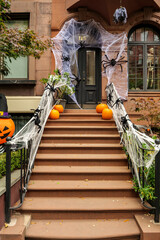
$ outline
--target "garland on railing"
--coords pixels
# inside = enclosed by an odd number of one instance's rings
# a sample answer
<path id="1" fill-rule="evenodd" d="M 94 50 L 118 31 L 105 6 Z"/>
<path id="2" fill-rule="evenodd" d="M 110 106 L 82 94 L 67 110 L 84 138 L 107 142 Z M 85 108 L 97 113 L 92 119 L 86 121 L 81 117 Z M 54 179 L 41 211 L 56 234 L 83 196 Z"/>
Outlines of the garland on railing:
<path id="1" fill-rule="evenodd" d="M 140 178 L 139 169 L 138 168 L 142 167 L 147 168 L 149 173 L 149 169 L 153 162 L 156 156 L 160 149 L 160 147 L 156 144 L 155 140 L 151 138 L 145 134 L 139 131 L 137 126 L 131 122 L 127 113 L 124 107 L 123 103 L 118 94 L 115 88 L 113 83 L 112 83 L 106 87 L 107 97 L 107 102 L 108 106 L 112 109 L 114 118 L 121 138 L 121 142 L 124 146 L 130 158 L 132 167 L 134 171 L 134 173 L 138 182 L 139 187 L 141 187 L 141 182 Z M 143 149 L 145 145 L 145 149 L 146 153 L 144 158 L 144 156 Z M 146 174 L 144 171 L 143 174 Z M 147 179 L 147 174 L 146 176 Z"/>
<path id="2" fill-rule="evenodd" d="M 12 138 L 7 138 L 7 142 L 5 143 L 6 157 L 6 190 L 5 213 L 5 219 L 8 224 L 10 221 L 11 211 L 20 207 L 23 203 L 24 198 L 27 191 L 28 184 L 34 165 L 35 158 L 42 136 L 44 128 L 51 110 L 54 106 L 56 104 L 60 101 L 58 99 L 56 103 L 55 98 L 57 94 L 57 90 L 59 87 L 67 85 L 67 80 L 63 80 L 65 81 L 60 81 L 56 83 L 48 82 L 41 99 L 40 103 L 38 107 L 34 112 L 33 116 L 23 128 Z M 11 176 L 11 151 L 16 151 L 21 150 L 21 161 L 20 159 L 21 167 L 21 175 L 20 180 L 21 184 L 20 193 L 20 202 L 18 206 L 14 207 L 10 207 L 10 198 Z M 0 148 L 0 152 L 4 149 Z"/>
<path id="3" fill-rule="evenodd" d="M 62 85 L 61 81 L 59 84 L 53 85 L 48 83 L 45 89 L 38 107 L 34 112 L 33 116 L 21 130 L 11 139 L 8 138 L 7 141 L 6 146 L 9 145 L 10 150 L 26 149 L 29 153 L 28 158 L 28 164 L 25 175 L 25 181 L 24 185 L 27 186 L 29 181 L 32 170 L 34 166 L 34 162 L 37 151 L 41 140 L 44 128 L 51 110 L 52 110 L 54 104 L 56 104 L 55 98 L 56 90 L 59 86 L 63 86 Z M 25 186 L 23 190 L 24 196 L 27 190 Z M 63 85 L 67 84 L 64 81 Z"/>

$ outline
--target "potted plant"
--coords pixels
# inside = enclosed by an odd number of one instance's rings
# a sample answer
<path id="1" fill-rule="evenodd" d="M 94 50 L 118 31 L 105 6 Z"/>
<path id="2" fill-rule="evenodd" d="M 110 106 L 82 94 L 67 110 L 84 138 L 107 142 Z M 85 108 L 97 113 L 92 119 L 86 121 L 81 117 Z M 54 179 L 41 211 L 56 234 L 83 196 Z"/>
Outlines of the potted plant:
<path id="1" fill-rule="evenodd" d="M 49 83 L 51 85 L 55 88 L 57 89 L 57 96 L 56 100 L 57 100 L 59 104 L 63 105 L 64 109 L 66 102 L 65 95 L 70 95 L 70 96 L 74 94 L 75 92 L 74 86 L 73 88 L 71 85 L 71 80 L 69 76 L 69 73 L 65 72 L 62 74 L 61 75 L 58 69 L 57 69 L 53 71 L 56 74 L 52 75 L 52 74 L 47 77 L 49 78 L 41 78 L 43 79 L 39 80 L 45 84 Z"/>

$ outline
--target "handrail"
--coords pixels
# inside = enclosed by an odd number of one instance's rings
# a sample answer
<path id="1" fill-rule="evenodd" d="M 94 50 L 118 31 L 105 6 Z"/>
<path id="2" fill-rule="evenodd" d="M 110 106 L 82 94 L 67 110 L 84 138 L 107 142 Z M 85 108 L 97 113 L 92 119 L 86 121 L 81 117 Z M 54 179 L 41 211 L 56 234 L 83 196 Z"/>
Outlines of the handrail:
<path id="1" fill-rule="evenodd" d="M 113 83 L 111 83 L 106 87 L 107 99 L 107 105 L 111 108 L 113 112 L 113 116 L 119 133 L 121 138 L 121 142 L 126 149 L 127 153 L 129 156 L 128 161 L 128 165 L 131 169 L 133 176 L 137 179 L 139 187 L 143 187 L 146 181 L 144 171 L 145 167 L 148 168 L 152 165 L 155 159 L 155 196 L 156 198 L 155 203 L 155 207 L 150 207 L 145 204 L 143 196 L 141 199 L 143 206 L 149 208 L 147 209 L 154 210 L 155 215 L 154 219 L 156 223 L 159 222 L 160 200 L 160 141 L 156 140 L 156 141 L 151 138 L 144 133 L 139 130 L 137 125 L 133 124 L 128 115 L 123 104 L 123 102 L 116 90 Z"/>
<path id="2" fill-rule="evenodd" d="M 55 92 L 56 90 L 51 85 L 47 84 L 38 107 L 35 111 L 33 116 L 19 132 L 12 138 L 7 138 L 7 142 L 5 143 L 6 155 L 6 185 L 5 208 L 5 219 L 6 223 L 10 223 L 11 214 L 11 210 L 16 209 L 22 206 L 27 190 L 28 184 L 34 165 L 35 158 L 42 136 L 45 125 L 51 110 L 56 102 L 54 97 L 56 93 Z M 20 162 L 21 166 L 20 189 L 20 202 L 18 206 L 12 207 L 10 201 L 11 194 L 10 190 L 11 186 L 11 151 L 21 151 L 21 158 Z"/>

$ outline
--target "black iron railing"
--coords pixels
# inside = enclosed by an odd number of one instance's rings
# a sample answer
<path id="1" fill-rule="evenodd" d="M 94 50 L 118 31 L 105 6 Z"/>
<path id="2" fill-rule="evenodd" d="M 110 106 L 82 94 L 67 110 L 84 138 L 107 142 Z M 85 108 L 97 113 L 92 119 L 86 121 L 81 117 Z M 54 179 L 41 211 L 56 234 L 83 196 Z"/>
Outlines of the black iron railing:
<path id="1" fill-rule="evenodd" d="M 6 145 L 5 143 L 6 149 L 6 186 L 5 205 L 5 219 L 6 223 L 9 223 L 10 221 L 11 214 L 11 210 L 14 210 L 20 207 L 21 207 L 22 204 L 27 191 L 27 188 L 31 173 L 31 171 L 28 171 L 28 165 L 30 156 L 31 146 L 31 139 L 28 143 L 27 148 L 22 144 L 14 144 L 16 145 L 11 144 L 10 140 L 12 139 L 8 138 L 7 141 Z M 11 162 L 11 152 L 15 151 L 20 151 L 20 187 L 19 191 L 20 195 L 19 203 L 17 206 L 13 207 L 11 207 Z"/>
<path id="2" fill-rule="evenodd" d="M 160 206 L 160 151 L 159 151 L 156 156 L 155 159 L 155 197 L 156 195 L 155 204 L 155 217 L 154 219 L 156 223 L 159 223 Z M 160 144 L 160 141 L 157 140 L 157 143 Z"/>
<path id="3" fill-rule="evenodd" d="M 28 184 L 34 165 L 35 158 L 41 139 L 46 122 L 55 102 L 55 92 L 54 87 L 48 84 L 46 87 L 38 107 L 35 111 L 33 116 L 28 122 L 12 139 L 8 138 L 5 144 L 4 148 L 6 152 L 6 185 L 5 208 L 5 219 L 8 224 L 10 221 L 11 215 L 11 211 L 21 207 L 22 204 L 27 191 Z M 20 164 L 21 168 L 20 173 L 20 189 L 19 202 L 18 206 L 12 207 L 11 204 L 11 153 L 14 151 L 21 151 L 20 158 Z"/>
<path id="4" fill-rule="evenodd" d="M 146 135 L 145 133 L 141 132 L 139 126 L 132 123 L 124 107 L 123 102 L 119 96 L 112 82 L 111 84 L 106 87 L 107 97 L 107 102 L 108 106 L 112 109 L 116 125 L 121 138 L 121 142 L 123 145 L 125 150 L 128 157 L 128 165 L 132 172 L 132 174 L 137 184 L 139 189 L 143 189 L 147 185 L 148 181 L 146 171 L 147 170 L 149 171 L 151 166 L 155 165 L 155 169 L 153 174 L 155 183 L 155 190 L 152 203 L 152 206 L 146 202 L 143 196 L 141 194 L 140 196 L 143 206 L 151 210 L 154 214 L 154 219 L 157 224 L 159 222 L 160 204 L 160 140 L 155 140 Z"/>

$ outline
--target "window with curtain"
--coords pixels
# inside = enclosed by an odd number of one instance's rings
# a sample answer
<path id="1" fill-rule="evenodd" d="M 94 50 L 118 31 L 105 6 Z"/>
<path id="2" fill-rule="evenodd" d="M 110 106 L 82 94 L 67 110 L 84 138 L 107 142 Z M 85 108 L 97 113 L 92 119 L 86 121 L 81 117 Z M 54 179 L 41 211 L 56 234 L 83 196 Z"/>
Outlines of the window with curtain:
<path id="1" fill-rule="evenodd" d="M 25 57 L 20 57 L 15 60 L 16 59 L 12 59 L 11 63 L 8 58 L 7 63 L 7 64 L 9 67 L 10 72 L 6 77 L 5 75 L 4 79 L 19 79 L 23 80 L 28 79 L 28 58 L 27 56 Z M 19 30 L 23 30 L 27 29 L 29 25 L 29 21 L 26 17 L 20 16 L 20 17 L 11 19 L 13 18 L 11 16 L 11 18 L 6 24 L 8 28 L 18 28 Z"/>
<path id="2" fill-rule="evenodd" d="M 160 91 L 160 31 L 157 29 L 149 25 L 140 25 L 142 26 L 138 26 L 130 31 L 128 37 L 128 70 L 129 86 L 129 90 L 138 91 Z"/>

